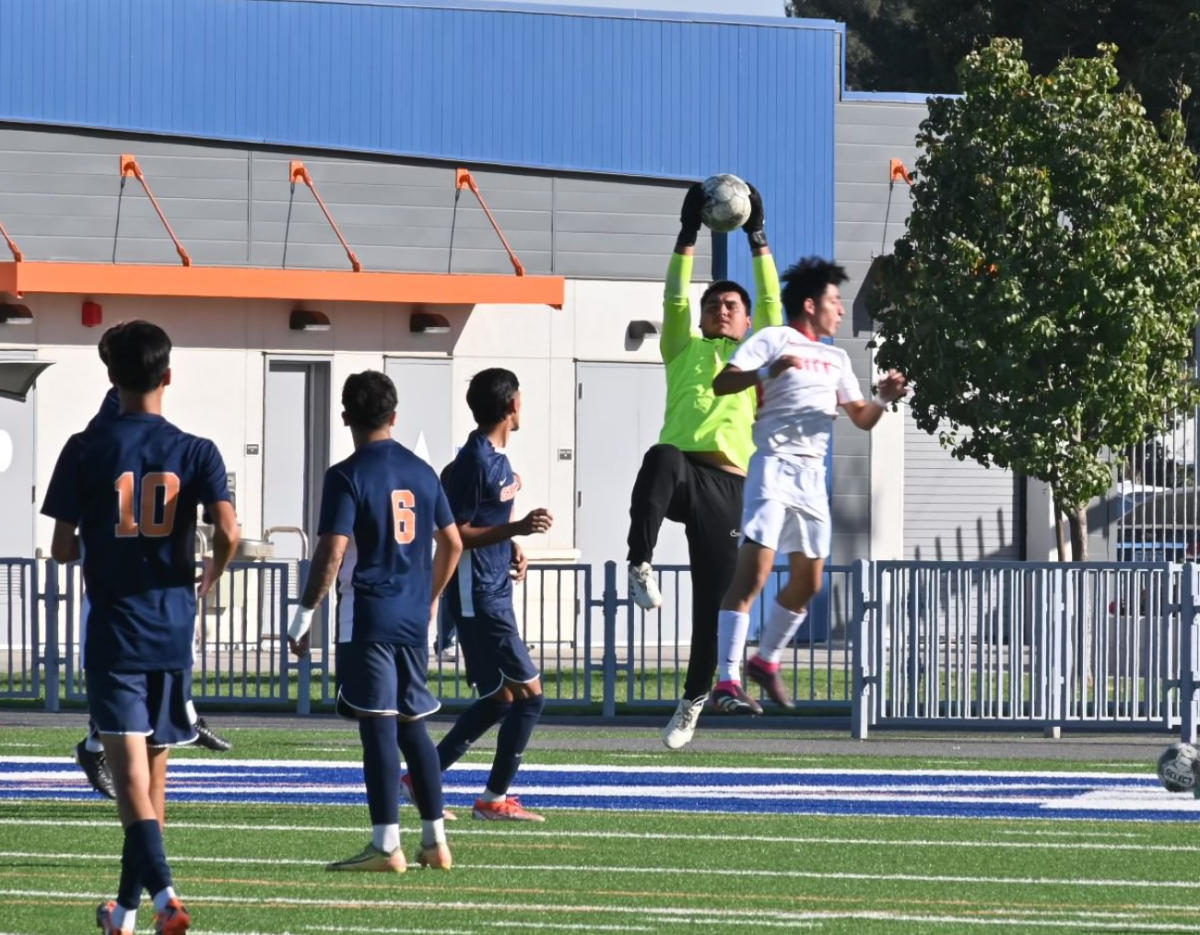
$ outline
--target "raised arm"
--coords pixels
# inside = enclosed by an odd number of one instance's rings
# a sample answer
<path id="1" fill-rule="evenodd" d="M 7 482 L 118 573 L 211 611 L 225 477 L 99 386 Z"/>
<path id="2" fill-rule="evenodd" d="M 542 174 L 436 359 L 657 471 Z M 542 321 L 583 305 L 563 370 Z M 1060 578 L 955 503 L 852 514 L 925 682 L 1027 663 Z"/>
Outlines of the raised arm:
<path id="1" fill-rule="evenodd" d="M 704 203 L 704 193 L 700 183 L 694 183 L 686 194 L 681 211 L 681 226 L 673 254 L 670 259 L 664 289 L 663 310 L 664 316 L 662 336 L 660 342 L 660 352 L 664 362 L 668 362 L 684 350 L 691 338 L 692 316 L 688 291 L 692 275 L 694 248 L 702 225 L 700 213 Z"/>
<path id="2" fill-rule="evenodd" d="M 784 325 L 778 272 L 765 234 L 765 215 L 761 196 L 755 187 L 750 184 L 751 214 L 743 226 L 751 250 L 756 299 L 753 314 L 754 329 Z"/>

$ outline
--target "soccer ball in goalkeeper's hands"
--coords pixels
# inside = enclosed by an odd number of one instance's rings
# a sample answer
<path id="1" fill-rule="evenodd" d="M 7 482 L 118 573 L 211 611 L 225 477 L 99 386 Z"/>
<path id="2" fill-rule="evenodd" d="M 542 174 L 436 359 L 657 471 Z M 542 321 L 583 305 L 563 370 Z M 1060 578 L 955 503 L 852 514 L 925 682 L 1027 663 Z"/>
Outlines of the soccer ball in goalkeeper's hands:
<path id="1" fill-rule="evenodd" d="M 1163 751 L 1158 760 L 1157 771 L 1160 782 L 1167 791 L 1174 793 L 1184 793 L 1193 791 L 1196 786 L 1196 773 L 1197 761 L 1200 757 L 1195 747 L 1184 743 L 1174 743 Z"/>
<path id="2" fill-rule="evenodd" d="M 733 231 L 745 223 L 751 213 L 750 190 L 746 182 L 736 176 L 728 174 L 719 174 L 706 179 L 702 184 L 705 197 L 705 202 L 701 212 L 701 219 L 712 231 L 725 233 Z"/>

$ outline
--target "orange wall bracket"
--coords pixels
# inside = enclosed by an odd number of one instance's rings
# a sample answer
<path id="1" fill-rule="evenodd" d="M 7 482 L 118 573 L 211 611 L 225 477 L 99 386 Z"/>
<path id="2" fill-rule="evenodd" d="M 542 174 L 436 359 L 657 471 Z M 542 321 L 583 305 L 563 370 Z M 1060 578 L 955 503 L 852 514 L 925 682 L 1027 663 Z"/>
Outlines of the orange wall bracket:
<path id="1" fill-rule="evenodd" d="M 2 223 L 0 223 L 0 235 L 5 242 L 15 261 L 19 262 L 23 261 L 24 257 L 18 246 L 15 242 L 9 235 Z"/>
<path id="2" fill-rule="evenodd" d="M 320 196 L 310 175 L 303 162 L 299 160 L 291 160 L 289 168 L 289 177 L 293 192 L 298 181 L 305 184 L 312 192 L 325 217 L 344 249 L 351 264 L 353 271 L 357 273 L 362 271 L 362 265 L 348 244 Z"/>
<path id="3" fill-rule="evenodd" d="M 456 171 L 456 191 L 460 191 L 466 187 L 476 196 L 488 219 L 501 241 L 513 266 L 516 276 L 525 276 L 525 269 L 511 248 L 486 204 L 476 183 L 470 173 L 466 168 L 459 167 Z"/>
<path id="4" fill-rule="evenodd" d="M 122 189 L 127 177 L 134 176 L 141 184 L 163 225 L 174 244 L 176 251 L 185 267 L 191 267 L 191 258 L 175 234 L 159 205 L 148 184 L 143 172 L 134 155 L 130 154 L 121 154 L 120 159 L 120 169 L 122 180 Z"/>
<path id="5" fill-rule="evenodd" d="M 910 186 L 914 183 L 908 171 L 901 159 L 893 158 L 889 160 L 889 181 L 892 183 L 901 180 Z"/>

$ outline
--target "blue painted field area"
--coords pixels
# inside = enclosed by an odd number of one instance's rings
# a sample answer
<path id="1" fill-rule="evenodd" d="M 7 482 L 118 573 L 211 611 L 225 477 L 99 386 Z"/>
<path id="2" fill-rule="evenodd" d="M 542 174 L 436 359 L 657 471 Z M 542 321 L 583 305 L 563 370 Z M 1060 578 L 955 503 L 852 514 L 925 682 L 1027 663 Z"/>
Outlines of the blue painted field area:
<path id="1" fill-rule="evenodd" d="M 525 766 L 514 789 L 529 807 L 698 812 L 1020 819 L 1200 820 L 1200 803 L 1189 796 L 1171 795 L 1162 790 L 1152 774 L 1098 774 L 972 771 L 885 772 L 817 769 L 725 769 L 673 767 Z M 361 768 L 356 762 L 220 760 L 172 762 L 169 799 L 179 802 L 365 805 Z M 78 768 L 68 759 L 0 758 L 0 800 L 83 800 L 95 797 Z M 446 799 L 449 808 L 469 808 L 488 775 L 488 767 L 469 765 L 452 768 L 446 775 Z"/>

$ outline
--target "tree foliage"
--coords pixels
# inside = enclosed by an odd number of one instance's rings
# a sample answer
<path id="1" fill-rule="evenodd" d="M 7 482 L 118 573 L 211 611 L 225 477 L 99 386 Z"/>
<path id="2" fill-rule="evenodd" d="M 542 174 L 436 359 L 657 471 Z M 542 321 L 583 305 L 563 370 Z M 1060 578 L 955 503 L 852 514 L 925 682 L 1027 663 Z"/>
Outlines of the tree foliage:
<path id="1" fill-rule="evenodd" d="M 1136 88 L 1153 116 L 1182 105 L 1192 147 L 1200 147 L 1200 101 L 1182 101 L 1182 86 L 1200 87 L 1200 0 L 889 0 L 792 0 L 789 9 L 792 15 L 835 19 L 847 23 L 847 80 L 852 89 L 955 93 L 957 64 L 970 52 L 983 48 L 995 36 L 1022 40 L 1026 59 L 1037 74 L 1049 71 L 1063 56 L 1088 55 L 1102 42 L 1119 44 L 1115 60 L 1122 83 Z"/>
<path id="2" fill-rule="evenodd" d="M 1187 367 L 1200 299 L 1200 187 L 1178 113 L 1167 113 L 1160 128 L 1148 119 L 1137 95 L 1119 90 L 1114 48 L 1104 45 L 1095 58 L 1067 58 L 1044 77 L 1033 74 L 1017 41 L 997 40 L 964 60 L 958 72 L 965 97 L 934 99 L 917 137 L 920 150 L 907 233 L 881 265 L 877 287 L 868 300 L 877 324 L 878 365 L 903 370 L 916 385 L 911 407 L 919 427 L 936 434 L 957 455 L 1049 482 L 1057 505 L 1075 517 L 1112 482 L 1102 451 L 1124 449 L 1164 426 L 1174 410 L 1195 405 L 1197 392 Z"/>

